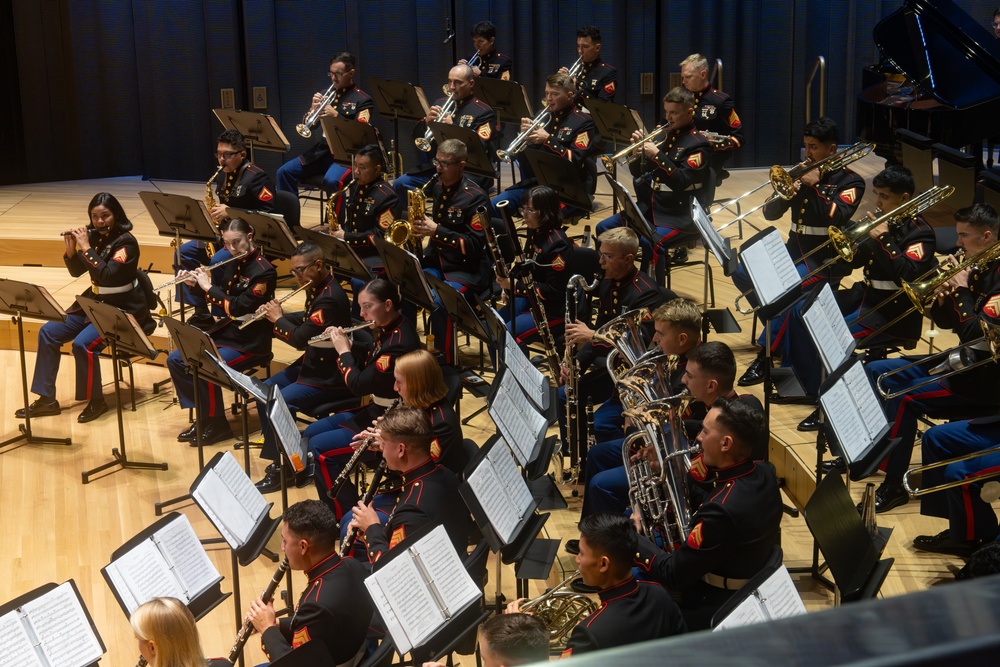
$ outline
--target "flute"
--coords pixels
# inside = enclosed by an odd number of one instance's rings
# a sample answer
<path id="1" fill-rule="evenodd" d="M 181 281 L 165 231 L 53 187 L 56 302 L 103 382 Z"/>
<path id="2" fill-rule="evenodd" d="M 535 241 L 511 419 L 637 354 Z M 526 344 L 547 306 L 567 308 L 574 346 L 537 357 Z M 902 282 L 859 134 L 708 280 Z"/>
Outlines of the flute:
<path id="1" fill-rule="evenodd" d="M 247 251 L 239 255 L 234 256 L 228 259 L 206 267 L 200 267 L 212 271 L 230 262 L 242 259 L 252 251 Z M 177 277 L 153 289 L 153 291 L 159 291 L 183 282 L 192 276 L 192 272 L 182 277 Z"/>
<path id="2" fill-rule="evenodd" d="M 267 310 L 258 310 L 252 317 L 244 321 L 239 327 L 240 330 L 261 319 L 265 316 Z M 278 304 L 283 303 L 300 292 L 312 285 L 312 281 L 310 281 L 280 299 L 276 300 Z"/>
<path id="3" fill-rule="evenodd" d="M 311 346 L 326 348 L 333 346 L 330 336 L 325 330 L 324 332 L 313 337 L 308 340 L 307 344 Z M 344 334 L 348 335 L 356 331 L 376 326 L 375 321 L 370 321 L 350 327 L 344 328 Z"/>

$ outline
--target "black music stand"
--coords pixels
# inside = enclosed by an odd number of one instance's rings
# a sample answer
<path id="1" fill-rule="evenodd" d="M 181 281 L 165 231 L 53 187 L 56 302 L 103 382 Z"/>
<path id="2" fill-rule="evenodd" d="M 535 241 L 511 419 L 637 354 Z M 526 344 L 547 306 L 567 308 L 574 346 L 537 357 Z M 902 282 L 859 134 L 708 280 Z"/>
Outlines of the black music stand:
<path id="1" fill-rule="evenodd" d="M 252 375 L 247 375 L 230 367 L 214 354 L 206 354 L 205 358 L 211 361 L 217 370 L 225 374 L 235 395 L 237 404 L 240 408 L 241 418 L 241 426 L 243 442 L 237 444 L 235 448 L 244 450 L 244 469 L 247 475 L 250 475 L 249 417 L 249 403 L 252 398 L 265 404 L 269 391 L 269 387 Z"/>
<path id="2" fill-rule="evenodd" d="M 87 317 L 111 348 L 112 367 L 118 369 L 119 350 L 134 355 L 154 359 L 160 354 L 132 316 L 113 306 L 84 297 L 78 297 L 77 301 L 85 313 Z M 161 463 L 130 461 L 127 455 L 124 431 L 121 389 L 117 371 L 114 375 L 114 382 L 119 441 L 119 448 L 112 448 L 112 460 L 95 468 L 82 473 L 83 484 L 88 484 L 94 474 L 116 466 L 126 469 L 168 470 L 167 462 Z"/>
<path id="3" fill-rule="evenodd" d="M 0 617 L 4 616 L 43 596 L 59 587 L 55 582 L 48 582 L 10 601 L 0 605 Z M 103 654 L 107 652 L 107 648 L 81 595 L 75 580 L 71 579 L 66 582 L 70 585 L 83 613 L 84 617 L 90 628 Z M 96 661 L 79 667 L 94 667 L 100 663 L 100 657 Z M 59 614 L 61 610 L 49 610 Z"/>
<path id="4" fill-rule="evenodd" d="M 692 219 L 702 239 L 705 253 L 704 260 L 703 311 L 703 340 L 707 340 L 710 325 L 718 333 L 738 333 L 743 331 L 728 307 L 719 309 L 709 308 L 709 304 L 715 306 L 713 278 L 708 255 L 713 254 L 722 268 L 725 276 L 731 276 L 738 266 L 737 258 L 731 247 L 731 239 L 723 238 L 713 226 L 711 219 L 698 201 L 693 199 L 691 205 Z"/>
<path id="5" fill-rule="evenodd" d="M 424 274 L 427 285 L 437 296 L 441 301 L 449 315 L 454 319 L 456 328 L 465 332 L 491 346 L 496 344 L 486 325 L 482 322 L 464 296 L 450 285 L 430 274 Z"/>
<path id="6" fill-rule="evenodd" d="M 281 215 L 234 208 L 228 209 L 235 213 L 232 217 L 239 217 L 245 220 L 252 228 L 254 232 L 254 243 L 261 248 L 266 256 L 285 259 L 290 258 L 297 246 L 297 241 Z"/>
<path id="7" fill-rule="evenodd" d="M 1 447 L 23 440 L 31 444 L 47 444 L 68 445 L 72 444 L 70 438 L 37 437 L 32 434 L 26 367 L 23 327 L 23 317 L 52 321 L 65 322 L 66 313 L 44 288 L 30 284 L 0 277 L 0 313 L 12 315 L 13 321 L 17 324 L 23 401 L 25 413 L 25 423 L 19 427 L 21 433 L 0 443 Z"/>
<path id="8" fill-rule="evenodd" d="M 381 145 L 376 128 L 370 124 L 338 116 L 321 116 L 320 120 L 327 144 L 335 162 L 349 167 L 353 166 L 353 156 L 363 147 L 370 144 Z"/>
<path id="9" fill-rule="evenodd" d="M 238 131 L 249 141 L 248 154 L 250 161 L 254 162 L 253 151 L 255 147 L 270 151 L 283 153 L 290 149 L 290 144 L 280 128 L 274 118 L 267 114 L 231 109 L 214 109 L 213 112 L 222 125 L 227 129 L 234 129 Z"/>
<path id="10" fill-rule="evenodd" d="M 399 151 L 401 146 L 400 141 L 398 120 L 420 121 L 429 115 L 429 106 L 425 95 L 421 88 L 406 82 L 391 81 L 375 77 L 368 78 L 368 84 L 380 114 L 385 117 L 390 118 L 393 124 L 395 150 Z"/>
<path id="11" fill-rule="evenodd" d="M 401 248 L 382 238 L 376 236 L 372 240 L 383 262 L 387 279 L 394 284 L 401 292 L 401 296 L 428 310 L 432 310 L 434 306 L 434 299 L 427 282 L 428 276 L 424 272 L 418 258 L 408 251 Z"/>
<path id="12" fill-rule="evenodd" d="M 612 153 L 617 153 L 619 143 L 627 146 L 632 143 L 631 138 L 634 132 L 644 129 L 638 112 L 624 105 L 597 99 L 581 98 L 581 103 L 589 112 L 601 136 L 604 141 L 611 140 L 613 145 Z M 618 163 L 612 163 L 611 175 L 617 177 Z M 618 198 L 613 198 L 613 212 L 618 213 Z"/>
<path id="13" fill-rule="evenodd" d="M 476 79 L 475 91 L 477 97 L 494 110 L 500 122 L 519 124 L 522 118 L 531 118 L 533 115 L 527 93 L 522 85 L 514 81 L 497 79 L 490 79 L 481 77 Z"/>
<path id="14" fill-rule="evenodd" d="M 652 244 L 656 244 L 657 238 L 655 229 L 641 212 L 636 201 L 631 193 L 609 172 L 604 172 L 605 177 L 610 185 L 615 202 L 615 207 L 620 210 L 620 214 L 624 225 L 633 230 L 640 238 L 644 238 Z"/>
<path id="15" fill-rule="evenodd" d="M 486 142 L 474 131 L 457 125 L 437 122 L 430 122 L 428 126 L 432 133 L 438 146 L 447 139 L 456 139 L 462 142 L 468 149 L 465 168 L 466 172 L 492 179 L 498 179 L 498 171 L 488 151 Z"/>
<path id="16" fill-rule="evenodd" d="M 591 198 L 584 188 L 577 169 L 573 162 L 561 156 L 541 150 L 525 150 L 521 154 L 527 161 L 538 184 L 552 187 L 557 193 L 559 198 L 563 203 L 582 210 L 588 214 L 591 210 Z"/>
<path id="17" fill-rule="evenodd" d="M 323 251 L 325 260 L 334 274 L 339 276 L 366 281 L 371 280 L 371 270 L 350 245 L 343 240 L 318 230 L 300 227 L 295 230 L 296 235 L 303 241 L 311 241 L 317 244 Z"/>

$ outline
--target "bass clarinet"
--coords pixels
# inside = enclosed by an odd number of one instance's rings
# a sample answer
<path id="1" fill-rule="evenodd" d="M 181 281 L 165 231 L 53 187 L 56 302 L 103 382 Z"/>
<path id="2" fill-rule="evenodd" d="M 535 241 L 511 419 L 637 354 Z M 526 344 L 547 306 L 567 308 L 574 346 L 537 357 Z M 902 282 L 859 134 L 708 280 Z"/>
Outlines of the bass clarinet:
<path id="1" fill-rule="evenodd" d="M 375 435 L 369 435 L 364 439 L 333 483 L 327 492 L 327 496 L 335 500 L 341 489 L 353 473 L 360 465 L 363 454 L 367 451 Z M 402 399 L 397 397 L 389 406 L 383 414 L 387 414 L 398 406 Z"/>
<path id="2" fill-rule="evenodd" d="M 289 567 L 288 557 L 286 555 L 279 565 L 272 579 L 260 596 L 262 601 L 266 604 L 271 601 L 281 581 Z M 228 659 L 230 663 L 235 664 L 241 653 L 247 641 L 253 632 L 254 627 L 251 621 L 247 620 L 239 632 L 229 654 Z"/>
<path id="3" fill-rule="evenodd" d="M 376 494 L 387 469 L 387 461 L 383 458 L 373 474 L 371 482 L 362 499 L 363 504 L 369 504 Z M 342 558 L 348 554 L 354 543 L 360 534 L 359 530 L 355 529 L 348 534 L 344 539 L 341 545 L 340 554 Z"/>
<path id="4" fill-rule="evenodd" d="M 580 442 L 578 408 L 579 401 L 578 386 L 580 371 L 579 363 L 575 357 L 576 345 L 566 340 L 563 364 L 567 367 L 567 378 L 565 384 L 566 408 L 566 435 L 571 465 L 569 483 L 575 483 L 579 476 L 580 450 Z M 587 293 L 594 291 L 600 285 L 597 278 L 589 285 L 583 275 L 575 274 L 569 280 L 567 287 L 565 321 L 567 325 L 577 322 L 578 288 L 582 288 Z"/>

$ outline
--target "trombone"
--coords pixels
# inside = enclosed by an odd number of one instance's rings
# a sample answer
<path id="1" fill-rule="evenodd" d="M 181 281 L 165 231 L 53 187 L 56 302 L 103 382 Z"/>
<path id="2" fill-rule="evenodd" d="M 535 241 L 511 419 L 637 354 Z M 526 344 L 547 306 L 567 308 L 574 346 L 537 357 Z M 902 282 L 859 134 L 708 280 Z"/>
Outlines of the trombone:
<path id="1" fill-rule="evenodd" d="M 638 156 L 632 155 L 633 151 L 649 141 L 659 141 L 662 134 L 669 131 L 670 127 L 668 123 L 659 126 L 650 132 L 645 134 L 641 139 L 633 143 L 611 156 L 602 155 L 601 158 L 603 164 L 608 171 L 614 171 L 616 163 L 623 165 L 628 164 L 635 160 Z"/>
<path id="2" fill-rule="evenodd" d="M 242 259 L 248 255 L 250 250 L 213 265 L 199 267 L 210 271 L 214 270 L 231 262 Z M 193 276 L 193 272 L 189 272 L 184 277 L 177 277 L 153 289 L 156 292 L 181 283 Z"/>
<path id="3" fill-rule="evenodd" d="M 239 329 L 243 330 L 251 324 L 265 317 L 266 312 L 263 305 L 251 317 L 245 320 L 240 324 Z M 311 280 L 285 296 L 277 300 L 277 304 L 282 304 L 300 292 L 313 285 Z"/>
<path id="4" fill-rule="evenodd" d="M 440 123 L 443 118 L 454 115 L 457 108 L 457 102 L 454 98 L 454 93 L 449 91 L 448 85 L 442 85 L 442 91 L 448 96 L 436 119 Z M 434 138 L 433 133 L 429 127 L 423 136 L 415 139 L 415 144 L 418 149 L 424 152 L 429 152 L 432 147 L 432 142 Z"/>
<path id="5" fill-rule="evenodd" d="M 956 463 L 969 460 L 983 456 L 1000 453 L 1000 444 L 977 452 L 972 452 L 929 464 L 915 467 L 909 470 L 904 474 L 902 482 L 904 488 L 911 497 L 916 498 L 932 493 L 987 480 L 993 479 L 1000 476 L 1000 470 L 996 470 L 971 478 L 941 483 L 931 487 L 913 487 L 910 482 L 910 476 L 914 474 L 921 474 L 928 470 L 947 466 Z"/>
<path id="6" fill-rule="evenodd" d="M 941 380 L 1000 360 L 1000 325 L 990 323 L 984 320 L 980 320 L 983 336 L 953 348 L 936 353 L 879 375 L 876 382 L 876 387 L 880 395 L 886 400 L 892 399 Z M 944 358 L 944 361 L 931 368 L 929 372 L 930 377 L 915 384 L 894 392 L 887 391 L 882 385 L 883 380 L 918 365 L 925 365 L 939 358 Z M 989 356 L 973 362 L 970 350 L 982 350 L 988 348 Z"/>

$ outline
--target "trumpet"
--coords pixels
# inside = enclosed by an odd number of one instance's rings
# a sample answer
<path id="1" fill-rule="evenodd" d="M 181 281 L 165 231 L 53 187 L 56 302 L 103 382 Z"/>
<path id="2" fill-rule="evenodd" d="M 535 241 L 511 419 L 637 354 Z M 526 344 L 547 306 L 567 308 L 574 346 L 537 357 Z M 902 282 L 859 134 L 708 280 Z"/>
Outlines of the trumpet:
<path id="1" fill-rule="evenodd" d="M 608 171 L 614 171 L 616 163 L 621 165 L 628 164 L 635 160 L 639 156 L 633 155 L 633 152 L 645 143 L 649 141 L 659 141 L 662 134 L 669 131 L 670 127 L 669 123 L 659 126 L 636 141 L 612 156 L 601 155 L 601 159 L 603 164 Z"/>
<path id="2" fill-rule="evenodd" d="M 212 271 L 231 262 L 239 260 L 249 255 L 251 251 L 250 250 L 213 265 L 199 267 L 211 271 Z M 183 282 L 194 274 L 189 273 L 182 277 L 177 277 L 155 288 L 154 291 L 159 291 Z"/>
<path id="3" fill-rule="evenodd" d="M 240 324 L 239 329 L 242 330 L 259 320 L 265 317 L 266 313 L 263 305 L 256 313 L 249 318 L 245 320 Z M 312 285 L 312 281 L 309 281 L 285 296 L 277 300 L 277 304 L 282 304 Z"/>
<path id="4" fill-rule="evenodd" d="M 556 649 L 564 648 L 569 636 L 578 624 L 597 609 L 597 604 L 589 597 L 566 589 L 573 580 L 581 575 L 578 569 L 567 578 L 538 597 L 528 600 L 519 607 L 521 612 L 530 612 L 545 625 L 549 632 L 550 647 Z"/>
<path id="5" fill-rule="evenodd" d="M 285 573 L 289 567 L 289 561 L 287 556 L 284 556 L 271 580 L 261 594 L 260 598 L 265 604 L 271 601 Z M 254 629 L 253 623 L 247 620 L 238 633 L 235 641 L 228 658 L 230 663 L 235 664 L 241 653 L 247 641 L 252 634 Z"/>
<path id="6" fill-rule="evenodd" d="M 581 74 L 583 70 L 584 64 L 582 60 L 582 56 L 580 56 L 573 64 L 568 70 L 569 76 L 575 78 Z"/>
<path id="7" fill-rule="evenodd" d="M 307 345 L 323 348 L 329 348 L 333 346 L 330 336 L 325 330 L 323 333 L 314 336 L 307 341 Z M 349 335 L 356 331 L 376 326 L 375 321 L 370 321 L 349 327 L 343 329 L 345 335 Z"/>
<path id="8" fill-rule="evenodd" d="M 704 137 L 718 150 L 718 147 L 723 147 L 730 138 L 730 135 L 727 135 L 709 131 L 699 130 L 698 132 Z"/>
<path id="9" fill-rule="evenodd" d="M 314 125 L 318 120 L 323 110 L 326 106 L 336 104 L 341 92 L 337 87 L 338 82 L 333 82 L 325 92 L 319 102 L 314 109 L 306 114 L 302 123 L 296 125 L 296 130 L 299 135 L 305 138 L 311 137 L 312 133 L 310 126 Z"/>
<path id="10" fill-rule="evenodd" d="M 521 152 L 527 147 L 529 136 L 537 129 L 544 126 L 551 120 L 552 114 L 552 107 L 545 105 L 543 100 L 543 108 L 525 130 L 518 134 L 505 150 L 501 149 L 496 152 L 497 156 L 506 163 L 511 163 L 513 156 Z"/>
<path id="11" fill-rule="evenodd" d="M 336 499 L 341 489 L 350 477 L 361 464 L 361 459 L 364 454 L 369 448 L 374 439 L 374 435 L 368 435 L 362 442 L 327 491 L 327 496 L 331 499 Z M 396 397 L 383 414 L 383 417 L 398 406 L 403 399 Z"/>
<path id="12" fill-rule="evenodd" d="M 470 57 L 466 60 L 466 64 L 472 68 L 479 67 L 482 63 L 482 59 L 478 50 Z"/>
<path id="13" fill-rule="evenodd" d="M 442 122 L 443 118 L 453 116 L 457 108 L 457 102 L 454 98 L 454 93 L 450 92 L 448 86 L 444 85 L 441 90 L 448 96 L 440 112 L 436 118 L 437 122 Z M 431 152 L 433 138 L 433 132 L 428 128 L 423 136 L 415 139 L 415 143 L 418 149 L 424 152 Z"/>
<path id="14" fill-rule="evenodd" d="M 337 231 L 339 228 L 339 224 L 337 221 L 334 205 L 337 199 L 342 195 L 347 192 L 350 187 L 357 181 L 353 176 L 346 185 L 330 195 L 327 201 L 327 220 L 330 233 Z"/>

